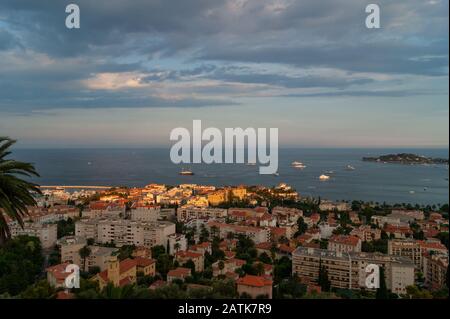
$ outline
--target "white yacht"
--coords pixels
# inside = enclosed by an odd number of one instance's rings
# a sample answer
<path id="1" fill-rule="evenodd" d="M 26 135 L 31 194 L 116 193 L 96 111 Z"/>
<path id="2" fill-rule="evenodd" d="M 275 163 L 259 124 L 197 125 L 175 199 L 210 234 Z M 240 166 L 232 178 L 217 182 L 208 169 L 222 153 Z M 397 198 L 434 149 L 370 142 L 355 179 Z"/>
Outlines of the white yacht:
<path id="1" fill-rule="evenodd" d="M 181 175 L 188 176 L 194 175 L 194 173 L 190 170 L 188 170 L 182 169 L 179 174 Z"/>
<path id="2" fill-rule="evenodd" d="M 330 176 L 323 174 L 318 178 L 323 181 L 331 179 L 330 178 Z"/>
<path id="3" fill-rule="evenodd" d="M 303 163 L 296 161 L 295 161 L 291 163 L 291 165 L 294 169 L 295 168 L 301 169 L 306 168 L 306 164 L 305 166 Z"/>

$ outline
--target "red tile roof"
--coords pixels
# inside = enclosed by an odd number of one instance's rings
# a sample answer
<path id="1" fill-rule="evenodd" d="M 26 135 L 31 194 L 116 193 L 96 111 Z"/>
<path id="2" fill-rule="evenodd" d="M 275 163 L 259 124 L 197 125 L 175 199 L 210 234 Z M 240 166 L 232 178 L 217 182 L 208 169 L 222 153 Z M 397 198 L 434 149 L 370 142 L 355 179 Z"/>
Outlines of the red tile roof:
<path id="1" fill-rule="evenodd" d="M 174 277 L 186 277 L 191 275 L 191 270 L 190 268 L 178 267 L 178 268 L 171 270 L 168 272 L 167 276 Z"/>
<path id="2" fill-rule="evenodd" d="M 272 248 L 272 243 L 268 242 L 265 242 L 257 244 L 254 246 L 258 249 L 269 250 Z"/>
<path id="3" fill-rule="evenodd" d="M 58 282 L 63 282 L 71 273 L 65 271 L 67 266 L 70 264 L 68 263 L 61 263 L 63 264 L 58 264 L 47 268 L 46 271 L 52 273 Z"/>
<path id="4" fill-rule="evenodd" d="M 135 268 L 137 264 L 135 259 L 130 259 L 128 258 L 120 262 L 120 273 L 123 273 L 133 268 L 134 266 Z"/>
<path id="5" fill-rule="evenodd" d="M 71 293 L 66 291 L 59 291 L 56 296 L 56 299 L 61 300 L 65 300 L 74 299 L 75 295 Z"/>
<path id="6" fill-rule="evenodd" d="M 176 253 L 175 256 L 181 258 L 189 258 L 193 259 L 198 258 L 204 255 L 200 254 L 202 253 L 198 253 L 190 251 L 180 251 Z"/>
<path id="7" fill-rule="evenodd" d="M 446 246 L 441 243 L 437 242 L 436 242 L 418 241 L 419 245 L 424 249 L 435 250 L 447 250 Z"/>
<path id="8" fill-rule="evenodd" d="M 166 282 L 162 280 L 158 280 L 156 281 L 148 287 L 150 288 L 148 289 L 155 289 L 160 288 L 168 284 L 166 283 L 168 282 Z"/>
<path id="9" fill-rule="evenodd" d="M 333 235 L 329 240 L 330 243 L 344 244 L 345 245 L 357 246 L 360 241 L 360 238 L 356 236 L 348 235 Z"/>
<path id="10" fill-rule="evenodd" d="M 386 233 L 399 233 L 408 234 L 412 233 L 411 228 L 410 230 L 409 226 L 402 226 L 387 224 L 389 225 L 386 225 L 385 229 L 384 229 Z"/>
<path id="11" fill-rule="evenodd" d="M 296 249 L 285 244 L 281 244 L 280 246 L 279 244 L 278 250 L 282 251 L 281 252 L 291 253 Z"/>
<path id="12" fill-rule="evenodd" d="M 242 285 L 256 287 L 272 286 L 272 280 L 266 279 L 265 277 L 249 275 L 247 275 L 243 277 L 238 279 L 237 282 L 238 285 Z"/>
<path id="13" fill-rule="evenodd" d="M 137 267 L 146 267 L 151 265 L 157 262 L 155 261 L 157 260 L 151 259 L 140 257 L 136 257 L 134 260 L 136 264 Z"/>

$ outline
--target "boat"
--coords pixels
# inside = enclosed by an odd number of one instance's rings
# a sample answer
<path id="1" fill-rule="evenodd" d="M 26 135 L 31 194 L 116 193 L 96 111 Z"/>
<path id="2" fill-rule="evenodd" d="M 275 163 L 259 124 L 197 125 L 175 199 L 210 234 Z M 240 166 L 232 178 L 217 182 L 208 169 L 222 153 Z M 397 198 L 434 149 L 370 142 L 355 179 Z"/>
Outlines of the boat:
<path id="1" fill-rule="evenodd" d="M 182 169 L 179 174 L 182 175 L 187 176 L 191 176 L 195 174 L 190 170 L 188 170 Z"/>
<path id="2" fill-rule="evenodd" d="M 350 170 L 355 170 L 355 167 L 351 166 L 352 165 L 347 165 L 346 168 L 346 170 L 352 171 Z"/>
<path id="3" fill-rule="evenodd" d="M 323 174 L 318 178 L 323 181 L 331 179 L 330 178 L 330 176 Z"/>
<path id="4" fill-rule="evenodd" d="M 332 170 L 328 170 L 330 171 L 325 171 L 325 174 L 329 175 L 334 174 L 334 171 Z"/>
<path id="5" fill-rule="evenodd" d="M 305 166 L 302 162 L 295 161 L 291 163 L 291 165 L 294 169 L 295 168 L 301 169 L 306 168 L 306 164 Z"/>

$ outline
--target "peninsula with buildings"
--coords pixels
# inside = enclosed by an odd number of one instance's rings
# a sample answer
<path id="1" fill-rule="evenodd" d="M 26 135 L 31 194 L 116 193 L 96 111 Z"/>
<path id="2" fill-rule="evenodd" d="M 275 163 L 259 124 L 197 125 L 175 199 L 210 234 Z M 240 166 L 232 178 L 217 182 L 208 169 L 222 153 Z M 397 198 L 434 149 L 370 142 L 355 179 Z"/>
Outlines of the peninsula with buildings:
<path id="1" fill-rule="evenodd" d="M 434 158 L 408 153 L 402 153 L 398 154 L 394 154 L 384 155 L 377 157 L 363 157 L 363 161 L 369 162 L 390 163 L 398 164 L 417 165 L 443 164 L 449 165 L 449 160 L 441 158 Z"/>
<path id="2" fill-rule="evenodd" d="M 46 298 L 71 299 L 112 298 L 126 294 L 127 298 L 172 299 L 209 298 L 438 298 L 448 297 L 447 277 L 448 269 L 448 205 L 432 206 L 393 205 L 359 202 L 335 202 L 303 197 L 289 185 L 282 183 L 274 187 L 252 186 L 219 187 L 193 184 L 170 185 L 150 184 L 141 188 L 80 189 L 70 192 L 63 188 L 43 189 L 43 195 L 36 195 L 38 207 L 29 207 L 29 215 L 23 227 L 12 220 L 8 220 L 13 239 L 4 247 L 0 247 L 0 265 L 7 265 L 15 270 L 0 272 L 0 298 Z M 81 287 L 68 289 L 65 285 L 68 264 L 79 265 L 81 273 Z M 380 267 L 380 289 L 366 287 L 366 266 L 373 263 Z"/>

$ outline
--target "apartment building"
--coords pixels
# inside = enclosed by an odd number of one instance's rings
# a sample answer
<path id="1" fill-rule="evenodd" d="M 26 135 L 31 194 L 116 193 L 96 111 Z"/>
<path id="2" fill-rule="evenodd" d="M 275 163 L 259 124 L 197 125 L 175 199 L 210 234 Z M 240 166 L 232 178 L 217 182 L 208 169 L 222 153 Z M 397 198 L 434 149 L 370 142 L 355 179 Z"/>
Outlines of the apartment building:
<path id="1" fill-rule="evenodd" d="M 361 226 L 353 229 L 350 234 L 359 238 L 363 241 L 365 241 L 369 242 L 381 239 L 381 230 L 378 228 L 372 228 L 368 225 L 363 225 Z"/>
<path id="2" fill-rule="evenodd" d="M 61 261 L 63 263 L 69 262 L 81 266 L 81 259 L 79 253 L 80 249 L 87 245 L 87 241 L 85 237 L 73 236 L 67 236 L 58 240 L 57 243 L 60 249 Z"/>
<path id="3" fill-rule="evenodd" d="M 326 201 L 322 201 L 319 206 L 319 209 L 322 211 L 338 211 L 340 212 L 345 211 L 349 211 L 351 210 L 351 206 L 349 203 L 343 202 L 336 202 Z"/>
<path id="4" fill-rule="evenodd" d="M 135 221 L 148 222 L 155 222 L 159 219 L 160 215 L 160 206 L 146 206 L 144 207 L 140 206 L 142 207 L 137 207 L 132 209 L 130 213 L 131 220 Z"/>
<path id="5" fill-rule="evenodd" d="M 94 238 L 95 241 L 99 243 L 113 243 L 117 246 L 129 245 L 142 246 L 149 248 L 158 245 L 162 245 L 166 247 L 168 240 L 168 236 L 175 233 L 175 224 L 167 221 L 159 221 L 150 223 L 137 221 L 127 220 L 97 219 L 88 221 L 82 220 L 77 222 L 75 226 L 76 230 L 76 235 L 87 238 Z"/>
<path id="6" fill-rule="evenodd" d="M 201 207 L 189 206 L 187 205 L 177 209 L 177 220 L 180 222 L 186 222 L 192 220 L 209 218 L 214 219 L 227 218 L 227 210 L 225 209 L 206 207 Z"/>
<path id="7" fill-rule="evenodd" d="M 347 252 L 337 252 L 319 249 L 299 247 L 293 253 L 293 266 L 292 271 L 305 282 L 317 282 L 318 279 L 320 266 L 322 266 L 327 270 L 329 279 L 332 287 L 336 288 L 351 289 L 357 289 L 366 288 L 365 281 L 367 275 L 365 271 L 368 264 L 375 264 L 384 268 L 387 288 L 395 293 L 401 294 L 406 292 L 406 287 L 414 284 L 414 264 L 407 258 L 391 256 L 379 254 Z"/>
<path id="8" fill-rule="evenodd" d="M 425 254 L 424 259 L 424 269 L 425 283 L 429 289 L 434 290 L 439 290 L 444 288 L 447 284 L 447 276 L 449 257 L 448 259 L 448 254 Z"/>
<path id="9" fill-rule="evenodd" d="M 361 252 L 361 249 L 362 243 L 361 239 L 355 236 L 349 235 L 350 236 L 344 235 L 334 235 L 329 239 L 328 246 L 328 250 L 330 250 L 336 252 Z"/>
<path id="10" fill-rule="evenodd" d="M 56 244 L 57 238 L 57 224 L 44 224 L 26 221 L 24 224 L 23 229 L 17 222 L 13 222 L 9 224 L 12 237 L 23 236 L 37 237 L 40 241 L 43 249 L 47 249 L 51 248 Z"/>
<path id="11" fill-rule="evenodd" d="M 86 246 L 87 242 L 86 238 L 77 236 L 67 236 L 58 240 L 57 243 L 60 249 L 61 261 L 63 263 L 67 262 L 75 264 L 82 268 L 83 264 L 83 260 L 81 258 L 79 253 L 80 249 Z M 90 255 L 86 258 L 84 271 L 88 271 L 90 268 L 97 267 L 102 271 L 108 267 L 109 257 L 119 250 L 115 248 L 104 247 L 89 245 L 88 247 L 90 250 Z"/>
<path id="12" fill-rule="evenodd" d="M 88 246 L 91 252 L 89 256 L 86 258 L 85 271 L 87 271 L 93 267 L 97 267 L 102 271 L 106 270 L 108 268 L 110 257 L 118 252 L 118 249 L 114 248 L 105 247 L 97 246 Z"/>
<path id="13" fill-rule="evenodd" d="M 424 266 L 423 259 L 424 254 L 441 254 L 448 255 L 448 250 L 444 245 L 439 242 L 433 241 L 422 241 L 410 239 L 408 240 L 388 240 L 388 253 L 389 255 L 406 257 L 413 261 L 417 269 L 423 270 Z"/>
<path id="14" fill-rule="evenodd" d="M 398 216 L 401 218 L 406 218 L 409 220 L 407 221 L 412 221 L 409 219 L 418 220 L 424 220 L 425 218 L 424 212 L 420 210 L 392 210 L 391 215 L 394 216 Z"/>
<path id="15" fill-rule="evenodd" d="M 276 217 L 278 222 L 279 223 L 292 222 L 296 223 L 299 218 L 303 216 L 303 211 L 300 210 L 295 208 L 291 208 L 278 206 L 272 209 L 272 215 Z"/>
<path id="16" fill-rule="evenodd" d="M 96 240 L 98 236 L 98 219 L 88 219 L 84 218 L 81 220 L 76 222 L 75 225 L 75 235 L 79 237 L 83 237 L 87 239 L 92 239 Z"/>
<path id="17" fill-rule="evenodd" d="M 389 255 L 406 257 L 413 261 L 417 269 L 422 269 L 422 253 L 421 248 L 418 242 L 414 240 L 388 240 L 388 253 Z"/>
<path id="18" fill-rule="evenodd" d="M 183 251 L 187 250 L 187 238 L 182 234 L 172 234 L 168 236 L 168 253 L 172 255 L 179 251 Z"/>
<path id="19" fill-rule="evenodd" d="M 223 239 L 227 238 L 228 234 L 240 235 L 244 235 L 253 240 L 256 244 L 270 241 L 270 233 L 267 229 L 248 226 L 243 226 L 239 225 L 222 223 L 214 221 L 209 221 L 206 225 L 211 234 L 211 229 L 216 229 L 220 238 Z"/>

